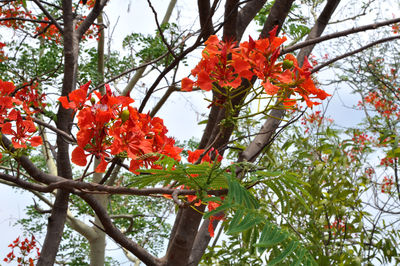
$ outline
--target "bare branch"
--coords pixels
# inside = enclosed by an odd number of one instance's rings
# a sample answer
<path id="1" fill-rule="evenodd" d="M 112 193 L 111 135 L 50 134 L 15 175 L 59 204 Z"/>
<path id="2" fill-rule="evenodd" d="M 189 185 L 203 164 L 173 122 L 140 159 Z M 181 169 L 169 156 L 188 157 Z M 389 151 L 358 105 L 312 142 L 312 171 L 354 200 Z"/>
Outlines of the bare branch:
<path id="1" fill-rule="evenodd" d="M 303 42 L 284 49 L 282 49 L 281 55 L 288 53 L 290 53 L 301 48 L 328 40 L 360 32 L 370 30 L 400 22 L 400 18 L 397 18 L 385 21 L 366 25 L 359 27 L 346 30 L 330 34 Z"/>
<path id="2" fill-rule="evenodd" d="M 158 31 L 158 33 L 162 41 L 167 48 L 167 49 L 172 56 L 176 59 L 176 56 L 171 48 L 171 47 L 166 40 L 161 27 L 162 25 L 159 24 L 157 12 L 155 10 L 150 0 L 147 0 L 148 4 L 152 11 L 154 15 L 155 20 Z"/>
<path id="3" fill-rule="evenodd" d="M 68 141 L 72 143 L 76 143 L 76 141 L 72 136 L 65 132 L 39 119 L 35 118 L 33 118 L 33 121 L 38 124 L 49 129 L 62 136 Z"/>
<path id="4" fill-rule="evenodd" d="M 344 54 L 340 56 L 334 58 L 324 63 L 319 65 L 312 69 L 311 73 L 313 73 L 317 72 L 323 68 L 330 65 L 331 64 L 342 59 L 353 55 L 361 52 L 378 44 L 379 44 L 391 41 L 398 39 L 400 39 L 400 36 L 396 35 L 398 36 L 394 36 L 381 39 L 364 46 L 360 47 L 360 48 L 350 52 Z"/>

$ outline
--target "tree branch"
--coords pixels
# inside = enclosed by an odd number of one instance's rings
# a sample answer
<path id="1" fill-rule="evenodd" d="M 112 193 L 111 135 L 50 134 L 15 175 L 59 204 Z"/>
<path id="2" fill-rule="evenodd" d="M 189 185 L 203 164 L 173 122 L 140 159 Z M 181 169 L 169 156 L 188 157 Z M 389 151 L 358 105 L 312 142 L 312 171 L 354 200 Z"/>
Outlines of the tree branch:
<path id="1" fill-rule="evenodd" d="M 112 238 L 119 244 L 131 252 L 143 262 L 147 265 L 153 265 L 155 266 L 160 264 L 160 260 L 152 255 L 147 251 L 136 243 L 125 236 L 120 230 L 115 227 L 106 210 L 101 205 L 93 196 L 83 192 L 74 191 L 74 194 L 76 194 L 86 201 L 91 207 L 95 212 L 97 216 L 101 222 L 103 226 L 104 231 L 108 236 Z"/>
<path id="2" fill-rule="evenodd" d="M 251 0 L 240 10 L 237 17 L 236 30 L 236 35 L 238 42 L 241 39 L 245 30 L 250 23 L 261 9 L 267 1 L 268 0 Z"/>
<path id="3" fill-rule="evenodd" d="M 288 53 L 290 53 L 301 48 L 328 40 L 360 32 L 374 29 L 396 23 L 400 22 L 400 18 L 397 18 L 385 21 L 366 25 L 359 27 L 354 28 L 326 35 L 321 37 L 311 39 L 289 47 L 282 49 L 281 55 Z"/>
<path id="4" fill-rule="evenodd" d="M 52 22 L 62 35 L 63 33 L 64 35 L 64 31 L 63 29 L 57 21 L 47 10 L 38 0 L 32 0 L 43 12 L 46 16 Z"/>
<path id="5" fill-rule="evenodd" d="M 101 13 L 106 4 L 107 4 L 108 0 L 96 0 L 94 6 L 86 18 L 85 18 L 76 31 L 78 38 L 79 39 L 83 38 L 82 37 L 86 32 L 89 28 L 94 22 Z"/>
<path id="6" fill-rule="evenodd" d="M 398 36 L 393 36 L 381 39 L 364 46 L 360 47 L 360 48 L 344 54 L 340 56 L 336 57 L 321 64 L 312 69 L 311 73 L 313 73 L 317 72 L 323 68 L 330 65 L 331 64 L 342 59 L 353 55 L 361 52 L 378 44 L 379 44 L 391 41 L 398 39 L 400 39 L 400 36 L 396 35 Z"/>
<path id="7" fill-rule="evenodd" d="M 227 0 L 225 3 L 224 21 L 223 32 L 223 40 L 227 41 L 230 40 L 237 40 L 236 31 L 237 20 L 238 8 L 239 0 Z"/>

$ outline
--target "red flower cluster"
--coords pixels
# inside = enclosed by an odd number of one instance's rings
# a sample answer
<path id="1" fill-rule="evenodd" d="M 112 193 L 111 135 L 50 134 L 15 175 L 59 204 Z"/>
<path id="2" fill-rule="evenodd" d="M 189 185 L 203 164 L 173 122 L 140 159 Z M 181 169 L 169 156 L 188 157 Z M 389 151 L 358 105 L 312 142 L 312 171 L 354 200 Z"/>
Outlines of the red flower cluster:
<path id="1" fill-rule="evenodd" d="M 381 159 L 380 165 L 388 167 L 388 166 L 392 166 L 394 163 L 394 158 L 389 157 L 385 157 Z"/>
<path id="2" fill-rule="evenodd" d="M 90 0 L 86 1 L 86 6 L 90 9 L 92 9 L 94 7 L 95 1 L 96 0 Z M 82 0 L 78 3 L 81 5 L 83 5 L 83 1 Z"/>
<path id="3" fill-rule="evenodd" d="M 381 192 L 384 193 L 390 193 L 393 185 L 394 184 L 393 181 L 393 177 L 391 176 L 389 177 L 385 176 L 381 186 Z"/>
<path id="4" fill-rule="evenodd" d="M 400 119 L 400 111 L 399 106 L 392 101 L 390 100 L 386 100 L 382 94 L 375 91 L 372 92 L 371 92 L 364 98 L 364 102 L 369 105 L 374 107 L 375 110 L 384 117 L 388 118 L 394 114 L 396 119 Z M 358 105 L 362 106 L 364 105 L 361 101 Z"/>
<path id="5" fill-rule="evenodd" d="M 49 23 L 43 22 L 39 24 L 40 25 L 36 27 L 36 34 L 37 34 L 43 38 L 49 40 L 53 41 L 58 44 L 60 44 L 62 40 L 62 36 L 59 31 L 55 25 L 50 23 L 49 19 L 46 17 L 44 17 L 43 20 L 45 21 L 49 21 Z"/>
<path id="6" fill-rule="evenodd" d="M 7 58 L 4 53 L 3 49 L 5 46 L 5 44 L 1 42 L 0 43 L 0 62 L 4 61 L 6 58 L 7 60 Z"/>
<path id="7" fill-rule="evenodd" d="M 58 98 L 64 108 L 69 109 L 73 109 L 77 114 L 79 130 L 77 134 L 77 142 L 78 146 L 72 151 L 72 162 L 81 166 L 86 166 L 87 162 L 87 156 L 94 155 L 102 161 L 95 170 L 97 172 L 104 172 L 108 164 L 106 159 L 112 155 L 116 155 L 131 158 L 130 171 L 134 172 L 142 166 L 151 167 L 158 167 L 152 163 L 162 155 L 165 155 L 180 161 L 180 156 L 181 148 L 174 146 L 175 140 L 166 136 L 167 130 L 163 123 L 162 119 L 156 117 L 152 118 L 148 115 L 139 113 L 136 109 L 129 105 L 134 102 L 131 98 L 123 96 L 114 96 L 107 84 L 104 96 L 97 92 L 94 93 L 98 100 L 91 94 L 87 95 L 90 81 L 68 95 Z"/>
<path id="8" fill-rule="evenodd" d="M 219 163 L 222 159 L 223 159 L 221 155 L 219 155 L 218 151 L 213 148 L 212 148 L 203 156 L 200 163 L 206 162 L 211 163 L 213 163 L 213 161 L 210 156 L 214 151 L 215 153 L 215 157 Z M 195 164 L 193 163 L 197 162 L 200 157 L 205 151 L 204 149 L 198 149 L 194 151 L 188 151 L 188 160 L 189 162 Z"/>
<path id="9" fill-rule="evenodd" d="M 346 224 L 343 220 L 339 219 L 337 219 L 330 225 L 329 229 L 332 229 L 336 231 L 336 232 L 333 232 L 333 235 L 335 235 L 337 231 L 338 232 L 345 232 L 347 224 L 346 226 Z M 327 224 L 325 227 L 326 228 L 328 228 Z"/>
<path id="10" fill-rule="evenodd" d="M 372 175 L 376 173 L 375 172 L 374 168 L 370 167 L 369 167 L 365 169 L 365 173 L 368 178 L 372 178 Z"/>
<path id="11" fill-rule="evenodd" d="M 311 69 L 313 69 L 306 58 L 304 62 L 303 67 L 299 67 L 296 58 L 290 54 L 286 55 L 285 60 L 279 63 L 276 62 L 280 53 L 280 46 L 287 39 L 284 37 L 280 38 L 276 36 L 276 27 L 270 34 L 269 38 L 255 41 L 250 38 L 248 42 L 243 42 L 237 48 L 235 42 L 227 41 L 220 41 L 217 36 L 213 35 L 205 42 L 206 46 L 202 54 L 202 59 L 195 68 L 191 72 L 193 76 L 197 77 L 197 82 L 187 78 L 182 79 L 182 91 L 191 91 L 194 87 L 198 87 L 203 90 L 208 91 L 214 89 L 218 89 L 215 86 L 223 87 L 229 90 L 233 90 L 239 87 L 243 79 L 251 80 L 254 75 L 261 80 L 261 84 L 268 95 L 277 95 L 283 99 L 285 105 L 294 105 L 296 101 L 288 99 L 292 93 L 299 94 L 309 107 L 319 104 L 310 100 L 312 98 L 317 98 L 322 100 L 329 96 L 325 91 L 316 88 L 311 78 Z"/>
<path id="12" fill-rule="evenodd" d="M 366 144 L 368 144 L 374 142 L 374 138 L 365 133 L 355 132 L 353 137 L 352 140 L 353 141 L 355 145 L 352 150 L 352 152 L 362 152 L 366 146 Z"/>
<path id="13" fill-rule="evenodd" d="M 41 110 L 46 105 L 43 103 L 44 95 L 39 93 L 37 89 L 37 84 L 33 85 L 26 85 L 15 93 L 16 89 L 13 83 L 9 82 L 0 81 L 0 126 L 2 134 L 12 135 L 12 143 L 15 148 L 26 148 L 28 143 L 32 146 L 37 146 L 42 144 L 42 140 L 40 136 L 33 136 L 37 130 L 33 122 L 33 115 Z"/>
<path id="14" fill-rule="evenodd" d="M 398 23 L 396 23 L 392 25 L 392 31 L 395 35 L 396 34 L 400 32 L 400 24 Z"/>
<path id="15" fill-rule="evenodd" d="M 314 125 L 317 127 L 319 127 L 322 123 L 325 120 L 330 123 L 333 123 L 333 119 L 329 118 L 325 118 L 321 115 L 321 111 L 317 111 L 310 114 L 307 114 L 302 117 L 302 122 L 300 123 L 306 127 L 304 128 L 306 128 L 304 133 L 308 133 L 310 129 L 310 127 L 308 126 Z"/>
<path id="16" fill-rule="evenodd" d="M 8 247 L 9 247 L 13 248 L 11 252 L 7 254 L 6 258 L 2 260 L 10 264 L 16 257 L 18 265 L 19 266 L 25 265 L 34 266 L 34 262 L 39 259 L 40 255 L 40 251 L 38 247 L 36 245 L 37 243 L 35 238 L 32 234 L 31 240 L 30 241 L 27 237 L 22 241 L 20 241 L 20 237 L 19 237 L 11 243 Z M 34 259 L 30 257 L 29 258 L 30 253 L 35 250 L 36 250 L 36 255 Z M 16 249 L 19 249 L 20 256 L 18 258 L 15 254 Z"/>
<path id="17" fill-rule="evenodd" d="M 211 237 L 214 237 L 214 228 L 213 224 L 212 224 L 214 220 L 222 220 L 224 219 L 224 215 L 222 214 L 223 215 L 211 216 L 209 219 L 209 223 L 208 230 L 210 234 Z M 214 210 L 221 205 L 222 204 L 220 204 L 216 202 L 209 202 L 208 207 L 208 211 L 212 211 Z"/>
<path id="18" fill-rule="evenodd" d="M 0 25 L 15 29 L 23 29 L 25 21 L 21 20 L 17 20 L 14 18 L 29 19 L 36 19 L 32 14 L 31 10 L 27 12 L 23 6 L 22 2 L 24 2 L 21 0 L 19 1 L 8 1 L 2 2 L 1 6 L 0 7 Z"/>
<path id="19" fill-rule="evenodd" d="M 35 21 L 36 26 L 35 30 L 37 35 L 45 39 L 53 41 L 58 44 L 60 44 L 62 40 L 62 36 L 59 31 L 54 24 L 51 23 L 47 17 L 39 18 L 37 16 L 33 15 L 31 11 L 27 11 L 26 6 L 25 8 L 22 0 L 17 0 L 15 1 L 8 1 L 0 6 L 0 25 L 15 29 L 24 29 L 27 22 L 28 21 L 23 19 L 30 19 L 29 23 Z M 90 39 L 98 36 L 99 25 L 92 25 L 88 30 L 83 37 L 83 39 L 90 38 Z M 94 7 L 94 0 L 88 0 L 86 7 L 90 9 Z M 76 25 L 76 28 L 79 27 L 80 23 L 87 17 L 83 16 L 80 20 Z M 39 22 L 44 21 L 46 22 Z"/>

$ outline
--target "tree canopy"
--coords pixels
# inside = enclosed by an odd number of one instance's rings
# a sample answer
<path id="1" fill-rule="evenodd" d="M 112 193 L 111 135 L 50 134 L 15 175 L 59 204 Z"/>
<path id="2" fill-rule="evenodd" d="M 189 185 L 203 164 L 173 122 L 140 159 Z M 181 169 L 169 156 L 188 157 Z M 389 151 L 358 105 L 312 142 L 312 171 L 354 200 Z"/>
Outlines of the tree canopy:
<path id="1" fill-rule="evenodd" d="M 398 262 L 398 222 L 400 187 L 398 175 L 399 141 L 397 125 L 399 120 L 398 47 L 400 18 L 390 17 L 381 9 L 395 5 L 389 1 L 249 0 L 198 0 L 195 13 L 185 14 L 191 21 L 181 21 L 180 16 L 192 3 L 170 0 L 164 11 L 159 8 L 160 1 L 117 1 L 97 0 L 79 1 L 5 0 L 0 2 L 0 120 L 0 183 L 33 194 L 35 200 L 26 210 L 28 217 L 17 221 L 26 232 L 10 244 L 4 261 L 28 265 L 118 265 L 117 260 L 106 255 L 106 246 L 112 240 L 131 262 L 153 265 L 270 265 L 290 263 L 297 265 L 353 265 Z M 201 135 L 200 139 L 175 139 L 164 122 L 166 105 L 178 102 L 176 96 L 186 100 L 194 111 L 199 104 L 208 114 L 199 114 L 198 127 L 179 126 L 188 136 Z M 358 124 L 344 128 L 337 124 L 335 114 L 326 115 L 343 87 L 357 95 L 359 102 L 354 102 L 347 113 L 362 112 L 365 119 Z M 110 16 L 128 16 L 144 4 L 152 16 L 152 33 L 131 30 L 122 38 L 110 22 Z M 132 17 L 126 27 L 134 28 L 144 23 Z M 174 113 L 173 120 L 181 122 L 185 114 Z M 120 5 L 117 12 L 109 7 Z"/>

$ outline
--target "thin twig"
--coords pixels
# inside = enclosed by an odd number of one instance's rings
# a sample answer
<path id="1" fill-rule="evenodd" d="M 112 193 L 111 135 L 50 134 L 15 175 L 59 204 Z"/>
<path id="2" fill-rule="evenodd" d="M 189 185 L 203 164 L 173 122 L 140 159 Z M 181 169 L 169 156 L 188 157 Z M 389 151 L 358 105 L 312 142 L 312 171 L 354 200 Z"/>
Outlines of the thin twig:
<path id="1" fill-rule="evenodd" d="M 385 26 L 399 22 L 400 22 L 400 18 L 397 18 L 385 21 L 366 25 L 359 27 L 346 30 L 330 34 L 316 38 L 305 41 L 289 47 L 282 49 L 281 54 L 281 55 L 289 53 L 307 46 L 322 42 L 328 40 L 360 32 L 368 30 L 376 29 L 380 27 Z"/>
<path id="2" fill-rule="evenodd" d="M 311 73 L 313 73 L 317 72 L 323 68 L 337 61 L 347 57 L 351 56 L 360 52 L 371 47 L 381 43 L 388 42 L 393 40 L 400 39 L 400 36 L 392 36 L 390 37 L 384 38 L 361 47 L 360 48 L 344 54 L 335 58 L 331 59 L 324 63 L 319 65 L 312 69 Z"/>
<path id="3" fill-rule="evenodd" d="M 171 55 L 176 59 L 176 56 L 170 46 L 167 42 L 163 33 L 163 31 L 161 27 L 162 25 L 159 24 L 158 17 L 157 13 L 152 5 L 150 0 L 147 0 L 148 4 L 152 11 L 154 15 L 155 20 L 158 31 L 162 41 L 164 43 L 168 50 Z"/>

